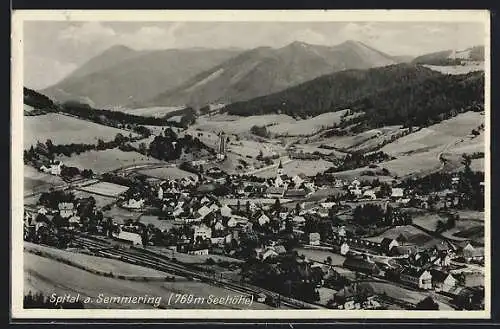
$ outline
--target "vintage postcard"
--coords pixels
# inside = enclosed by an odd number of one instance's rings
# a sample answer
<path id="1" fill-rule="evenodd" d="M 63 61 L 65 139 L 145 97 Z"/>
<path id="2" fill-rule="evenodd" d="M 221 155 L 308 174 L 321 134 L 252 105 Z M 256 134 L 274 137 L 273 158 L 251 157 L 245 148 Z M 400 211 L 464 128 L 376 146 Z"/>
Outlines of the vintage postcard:
<path id="1" fill-rule="evenodd" d="M 334 319 L 489 318 L 491 309 L 490 244 L 490 151 L 490 24 L 488 11 L 407 11 L 399 10 L 317 11 L 17 11 L 13 13 L 12 54 L 12 318 L 46 318 L 263 319 Z"/>

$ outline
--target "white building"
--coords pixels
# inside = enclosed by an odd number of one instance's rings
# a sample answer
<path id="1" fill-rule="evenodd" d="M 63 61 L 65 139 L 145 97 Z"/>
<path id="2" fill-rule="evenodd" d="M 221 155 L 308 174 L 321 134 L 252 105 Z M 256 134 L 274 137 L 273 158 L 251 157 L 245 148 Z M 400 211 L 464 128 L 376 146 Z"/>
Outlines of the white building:
<path id="1" fill-rule="evenodd" d="M 199 211 L 197 211 L 199 215 L 203 218 L 205 217 L 213 211 L 208 207 L 205 205 L 203 206 L 202 207 L 197 210 Z"/>
<path id="2" fill-rule="evenodd" d="M 70 202 L 62 202 L 58 204 L 58 206 L 59 212 L 61 217 L 65 218 L 69 218 L 75 214 L 74 208 L 74 204 Z"/>
<path id="3" fill-rule="evenodd" d="M 230 207 L 226 205 L 225 205 L 220 208 L 221 215 L 224 217 L 231 217 L 232 213 L 232 211 Z"/>
<path id="4" fill-rule="evenodd" d="M 132 198 L 123 204 L 124 209 L 125 208 L 132 209 L 139 209 L 143 207 L 145 202 L 145 200 L 143 199 L 135 200 L 137 199 Z"/>
<path id="5" fill-rule="evenodd" d="M 136 233 L 120 230 L 120 232 L 118 234 L 114 233 L 113 236 L 117 239 L 125 241 L 130 242 L 134 245 L 142 245 L 142 239 L 140 235 Z"/>
<path id="6" fill-rule="evenodd" d="M 258 221 L 261 226 L 270 222 L 270 219 L 267 215 L 263 214 L 260 217 L 259 215 Z"/>
<path id="7" fill-rule="evenodd" d="M 212 237 L 212 229 L 202 224 L 203 225 L 195 226 L 194 227 L 193 241 L 194 240 L 196 241 L 198 237 L 202 238 L 203 240 L 208 239 Z"/>
<path id="8" fill-rule="evenodd" d="M 314 232 L 309 234 L 309 244 L 312 245 L 320 245 L 320 233 Z"/>
<path id="9" fill-rule="evenodd" d="M 403 198 L 404 194 L 404 190 L 401 188 L 392 188 L 391 194 L 391 198 Z"/>
<path id="10" fill-rule="evenodd" d="M 421 289 L 428 290 L 432 289 L 432 276 L 430 272 L 426 270 L 420 270 L 411 268 L 407 268 L 401 273 L 400 278 L 403 283 L 410 284 L 417 287 Z"/>
<path id="11" fill-rule="evenodd" d="M 350 248 L 348 244 L 344 242 L 341 246 L 340 249 L 340 254 L 344 256 L 349 252 Z"/>
<path id="12" fill-rule="evenodd" d="M 207 255 L 209 254 L 209 250 L 206 248 L 201 248 L 203 249 L 198 249 L 190 250 L 189 249 L 188 254 L 193 255 Z"/>

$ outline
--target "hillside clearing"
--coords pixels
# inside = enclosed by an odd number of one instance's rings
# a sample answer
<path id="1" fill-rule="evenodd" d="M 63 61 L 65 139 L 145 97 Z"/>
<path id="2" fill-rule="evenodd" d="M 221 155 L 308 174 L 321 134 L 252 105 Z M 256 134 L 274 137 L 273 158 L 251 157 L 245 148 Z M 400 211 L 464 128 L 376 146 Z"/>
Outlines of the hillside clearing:
<path id="1" fill-rule="evenodd" d="M 472 129 L 475 129 L 484 122 L 484 116 L 476 112 L 467 112 L 458 115 L 452 118 L 430 126 L 408 135 L 401 138 L 392 143 L 388 144 L 380 150 L 384 152 L 393 155 L 401 155 L 412 154 L 432 150 L 437 148 L 441 149 L 455 142 L 460 142 L 460 139 L 464 139 L 471 134 Z"/>
<path id="2" fill-rule="evenodd" d="M 32 145 L 36 145 L 37 141 L 44 143 L 48 138 L 55 144 L 85 143 L 90 144 L 97 144 L 98 138 L 106 141 L 113 140 L 118 133 L 128 136 L 130 132 L 124 130 L 106 126 L 60 114 L 50 113 L 49 114 L 37 116 L 24 116 L 23 120 L 24 124 L 24 149 L 28 148 Z M 132 133 L 133 136 L 137 136 L 137 134 Z"/>
<path id="3" fill-rule="evenodd" d="M 179 179 L 189 177 L 197 178 L 195 174 L 185 171 L 175 167 L 162 167 L 160 168 L 156 168 L 140 170 L 138 172 L 145 175 L 165 180 L 174 179 Z"/>
<path id="4" fill-rule="evenodd" d="M 220 114 L 209 117 L 205 116 L 199 117 L 196 123 L 189 128 L 191 129 L 205 131 L 216 133 L 223 131 L 227 134 L 234 134 L 238 135 L 242 134 L 249 133 L 252 126 L 270 126 L 279 124 L 296 122 L 294 118 L 286 115 L 273 114 L 267 115 L 257 115 L 248 117 L 232 116 L 224 114 Z"/>
<path id="5" fill-rule="evenodd" d="M 57 156 L 56 159 L 60 160 L 67 166 L 74 166 L 83 169 L 90 169 L 97 173 L 102 173 L 115 170 L 126 166 L 161 162 L 161 161 L 144 155 L 137 152 L 125 152 L 115 148 L 116 149 L 111 149 L 99 151 L 90 151 L 68 157 L 64 156 Z"/>
<path id="6" fill-rule="evenodd" d="M 150 107 L 133 109 L 127 108 L 116 108 L 117 111 L 139 116 L 153 117 L 157 118 L 162 117 L 172 112 L 174 112 L 180 110 L 184 108 L 183 106 L 175 106 L 173 107 Z"/>
<path id="7" fill-rule="evenodd" d="M 335 125 L 339 124 L 341 120 L 341 117 L 347 112 L 344 110 L 341 111 L 325 113 L 308 119 L 303 120 L 299 120 L 292 122 L 281 122 L 275 125 L 270 126 L 268 129 L 271 134 L 279 136 L 306 136 L 313 135 L 327 128 L 331 128 Z"/>
<path id="8" fill-rule="evenodd" d="M 35 192 L 48 190 L 51 187 L 59 186 L 65 184 L 61 177 L 40 172 L 36 169 L 28 165 L 24 165 L 23 169 L 24 175 L 24 194 L 30 194 Z"/>
<path id="9" fill-rule="evenodd" d="M 438 72 L 445 74 L 450 74 L 455 75 L 466 74 L 470 72 L 479 71 L 484 71 L 484 63 L 480 64 L 460 65 L 447 66 L 427 65 L 423 65 L 423 66 Z"/>
<path id="10" fill-rule="evenodd" d="M 304 174 L 307 176 L 313 176 L 318 173 L 323 172 L 327 169 L 333 166 L 333 163 L 328 161 L 322 160 L 290 160 L 292 161 L 283 164 L 283 172 L 287 175 L 291 177 L 300 174 Z M 257 173 L 256 176 L 265 178 L 269 178 L 276 177 L 277 173 L 277 167 L 272 167 L 268 169 Z"/>
<path id="11" fill-rule="evenodd" d="M 100 182 L 98 183 L 81 187 L 79 189 L 89 193 L 97 194 L 106 196 L 115 197 L 116 197 L 125 192 L 129 189 L 127 186 L 124 186 L 112 183 L 106 182 Z"/>

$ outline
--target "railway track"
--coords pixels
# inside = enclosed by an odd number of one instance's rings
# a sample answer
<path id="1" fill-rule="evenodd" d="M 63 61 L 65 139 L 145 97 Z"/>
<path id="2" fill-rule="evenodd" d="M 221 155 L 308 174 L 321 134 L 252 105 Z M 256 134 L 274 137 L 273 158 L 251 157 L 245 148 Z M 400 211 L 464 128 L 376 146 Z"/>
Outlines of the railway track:
<path id="1" fill-rule="evenodd" d="M 153 255 L 149 252 L 136 249 L 132 251 L 114 248 L 111 243 L 84 236 L 80 236 L 75 239 L 75 244 L 85 247 L 99 255 L 110 258 L 118 259 L 125 262 L 155 269 L 185 277 L 190 277 L 196 280 L 222 287 L 241 293 L 254 295 L 262 293 L 271 296 L 277 295 L 277 293 L 255 286 L 234 281 L 229 279 L 219 278 L 200 271 L 193 270 L 179 264 L 167 260 L 163 257 Z M 306 303 L 301 301 L 286 297 L 280 296 L 280 301 L 282 305 L 292 308 L 299 309 L 318 309 L 323 307 L 313 304 Z"/>

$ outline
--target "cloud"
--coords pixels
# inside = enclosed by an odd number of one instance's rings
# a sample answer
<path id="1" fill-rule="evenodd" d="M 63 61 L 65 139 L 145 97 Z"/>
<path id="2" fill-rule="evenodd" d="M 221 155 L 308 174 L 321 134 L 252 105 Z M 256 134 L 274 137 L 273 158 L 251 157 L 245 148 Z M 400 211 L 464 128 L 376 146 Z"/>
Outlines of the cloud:
<path id="1" fill-rule="evenodd" d="M 447 49 L 460 49 L 484 43 L 484 25 L 475 23 L 407 22 L 323 22 L 319 23 L 297 22 L 183 22 L 67 22 L 33 21 L 25 23 L 24 34 L 26 66 L 35 72 L 24 75 L 33 80 L 33 84 L 40 85 L 59 79 L 60 75 L 71 70 L 110 47 L 119 44 L 138 50 L 197 47 L 219 48 L 236 47 L 249 49 L 261 46 L 281 47 L 294 41 L 301 41 L 313 44 L 335 45 L 347 40 L 356 40 L 364 42 L 382 51 L 392 55 L 417 55 Z"/>
<path id="2" fill-rule="evenodd" d="M 58 39 L 64 42 L 69 42 L 77 44 L 90 44 L 112 38 L 116 36 L 116 32 L 112 28 L 104 26 L 98 21 L 92 21 L 77 25 L 72 25 L 60 31 Z"/>
<path id="3" fill-rule="evenodd" d="M 37 56 L 26 56 L 24 60 L 24 84 L 28 87 L 35 89 L 43 89 L 56 83 L 65 77 L 79 66 L 73 63 L 62 62 L 56 59 Z"/>

